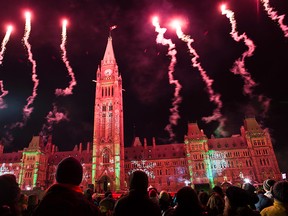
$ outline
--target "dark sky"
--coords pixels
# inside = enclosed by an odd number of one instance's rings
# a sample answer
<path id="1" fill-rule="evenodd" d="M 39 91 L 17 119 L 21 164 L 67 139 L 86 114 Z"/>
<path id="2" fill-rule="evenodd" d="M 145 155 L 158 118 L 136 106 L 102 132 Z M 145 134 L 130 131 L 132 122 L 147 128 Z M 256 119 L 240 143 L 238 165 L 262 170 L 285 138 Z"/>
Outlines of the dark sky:
<path id="1" fill-rule="evenodd" d="M 15 27 L 8 44 L 0 70 L 0 77 L 9 93 L 3 98 L 8 107 L 0 110 L 0 137 L 6 146 L 7 151 L 17 150 L 27 146 L 32 136 L 40 133 L 46 122 L 45 118 L 54 105 L 58 111 L 66 114 L 68 119 L 52 125 L 53 142 L 62 150 L 71 150 L 76 143 L 92 141 L 94 101 L 95 93 L 95 72 L 104 54 L 110 26 L 118 25 L 112 33 L 114 49 L 119 69 L 123 79 L 124 99 L 125 147 L 130 145 L 133 134 L 142 137 L 156 137 L 159 144 L 169 142 L 169 135 L 164 129 L 169 120 L 171 102 L 173 98 L 174 86 L 169 84 L 168 75 L 169 57 L 167 53 L 167 47 L 156 43 L 157 34 L 151 22 L 152 15 L 158 15 L 161 27 L 168 28 L 164 36 L 171 39 L 176 46 L 177 54 L 177 62 L 174 72 L 174 78 L 178 80 L 182 86 L 180 93 L 182 100 L 179 109 L 180 119 L 177 126 L 173 128 L 178 142 L 182 142 L 188 122 L 197 122 L 209 138 L 219 124 L 216 120 L 208 124 L 202 121 L 202 117 L 211 115 L 215 106 L 209 99 L 204 83 L 198 70 L 191 66 L 191 59 L 186 44 L 177 38 L 175 31 L 169 25 L 172 19 L 178 17 L 185 21 L 186 25 L 182 27 L 183 32 L 195 40 L 193 46 L 199 55 L 199 61 L 209 77 L 214 80 L 212 88 L 221 95 L 223 106 L 221 112 L 227 120 L 224 129 L 230 135 L 239 133 L 245 116 L 255 116 L 263 128 L 268 128 L 271 134 L 274 146 L 282 171 L 288 171 L 286 159 L 288 150 L 287 140 L 288 102 L 287 86 L 288 50 L 288 39 L 275 21 L 270 19 L 260 2 L 256 0 L 226 1 L 228 8 L 235 12 L 238 34 L 244 33 L 255 42 L 256 48 L 252 56 L 245 60 L 245 67 L 257 85 L 254 89 L 254 95 L 263 95 L 271 99 L 269 110 L 264 114 L 262 105 L 254 98 L 243 95 L 243 81 L 240 76 L 229 72 L 235 60 L 241 56 L 247 49 L 243 41 L 237 42 L 230 36 L 231 26 L 228 19 L 222 15 L 219 9 L 221 2 L 208 0 L 197 1 L 191 0 L 142 1 L 132 0 L 90 0 L 32 1 L 0 0 L 0 15 L 1 39 L 5 34 L 5 24 L 12 23 Z M 36 72 L 39 80 L 37 95 L 33 104 L 34 109 L 25 126 L 12 128 L 14 124 L 23 120 L 22 111 L 27 99 L 32 93 L 33 83 L 31 79 L 32 68 L 22 41 L 24 32 L 25 18 L 23 14 L 26 8 L 32 12 L 32 29 L 29 40 L 34 58 L 37 64 Z M 70 21 L 67 30 L 67 56 L 76 78 L 77 84 L 74 88 L 73 95 L 56 97 L 54 93 L 56 88 L 66 88 L 69 84 L 70 78 L 61 57 L 61 20 L 64 16 Z M 273 0 L 270 3 L 278 13 L 288 16 L 288 1 Z M 288 18 L 284 17 L 284 24 L 288 24 Z"/>

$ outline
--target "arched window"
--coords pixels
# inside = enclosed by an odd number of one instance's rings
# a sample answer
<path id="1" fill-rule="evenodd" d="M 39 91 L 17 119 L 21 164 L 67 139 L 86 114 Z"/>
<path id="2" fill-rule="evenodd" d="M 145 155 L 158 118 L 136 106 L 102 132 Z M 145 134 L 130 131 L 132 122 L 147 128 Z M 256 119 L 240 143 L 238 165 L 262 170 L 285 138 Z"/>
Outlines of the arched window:
<path id="1" fill-rule="evenodd" d="M 110 162 L 110 158 L 108 149 L 105 149 L 102 154 L 103 160 L 103 164 L 106 164 Z"/>

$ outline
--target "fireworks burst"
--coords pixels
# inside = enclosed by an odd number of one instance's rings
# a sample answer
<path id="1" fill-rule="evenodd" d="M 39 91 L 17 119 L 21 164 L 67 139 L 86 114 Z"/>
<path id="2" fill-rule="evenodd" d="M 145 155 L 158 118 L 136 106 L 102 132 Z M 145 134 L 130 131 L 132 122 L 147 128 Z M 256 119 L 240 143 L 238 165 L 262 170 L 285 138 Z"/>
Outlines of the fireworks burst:
<path id="1" fill-rule="evenodd" d="M 68 87 L 67 86 L 64 90 L 62 89 L 56 89 L 55 93 L 57 96 L 64 95 L 64 96 L 73 94 L 73 87 L 77 84 L 74 73 L 71 66 L 70 65 L 67 56 L 66 46 L 67 38 L 67 24 L 68 24 L 67 20 L 63 20 L 62 25 L 62 42 L 60 46 L 62 53 L 62 59 L 68 71 L 69 75 L 71 78 L 71 80 Z"/>
<path id="2" fill-rule="evenodd" d="M 155 30 L 158 34 L 156 40 L 157 43 L 164 45 L 168 45 L 168 54 L 171 58 L 168 74 L 169 80 L 170 85 L 175 85 L 174 98 L 172 99 L 172 103 L 173 107 L 171 108 L 170 109 L 171 114 L 169 118 L 170 125 L 169 123 L 165 128 L 169 133 L 170 135 L 170 139 L 174 139 L 175 135 L 172 129 L 172 125 L 177 125 L 178 119 L 180 118 L 179 111 L 179 104 L 181 103 L 182 99 L 179 94 L 182 87 L 179 82 L 178 80 L 175 80 L 173 75 L 176 62 L 176 56 L 177 52 L 175 48 L 175 44 L 169 39 L 164 38 L 164 33 L 166 32 L 166 28 L 161 28 L 157 17 L 154 17 L 152 22 L 155 27 Z"/>

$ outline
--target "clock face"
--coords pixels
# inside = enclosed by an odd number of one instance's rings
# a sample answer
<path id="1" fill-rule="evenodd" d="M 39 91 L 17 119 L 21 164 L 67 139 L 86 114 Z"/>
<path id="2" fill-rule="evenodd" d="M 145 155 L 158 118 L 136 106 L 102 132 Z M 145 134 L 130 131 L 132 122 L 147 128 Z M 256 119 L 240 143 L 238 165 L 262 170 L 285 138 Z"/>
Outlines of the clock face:
<path id="1" fill-rule="evenodd" d="M 105 76 L 110 76 L 112 74 L 112 70 L 110 69 L 106 69 L 104 72 Z"/>

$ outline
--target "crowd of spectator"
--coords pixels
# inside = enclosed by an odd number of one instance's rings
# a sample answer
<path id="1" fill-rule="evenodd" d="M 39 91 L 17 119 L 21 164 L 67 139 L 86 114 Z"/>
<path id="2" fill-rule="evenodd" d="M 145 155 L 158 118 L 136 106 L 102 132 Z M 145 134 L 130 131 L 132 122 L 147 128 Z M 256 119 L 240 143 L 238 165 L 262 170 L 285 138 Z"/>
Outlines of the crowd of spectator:
<path id="1" fill-rule="evenodd" d="M 288 181 L 276 181 L 272 179 L 268 179 L 263 182 L 263 188 L 257 190 L 252 184 L 248 183 L 243 184 L 242 187 L 232 186 L 228 187 L 224 192 L 220 186 L 215 186 L 210 193 L 206 191 L 196 191 L 192 187 L 188 186 L 182 188 L 173 196 L 165 190 L 159 191 L 156 188 L 148 187 L 149 183 L 147 174 L 139 170 L 132 173 L 129 184 L 129 191 L 116 199 L 110 191 L 106 192 L 104 197 L 101 197 L 90 188 L 84 190 L 79 186 L 82 180 L 83 172 L 83 168 L 79 161 L 72 157 L 69 157 L 62 160 L 57 167 L 56 176 L 56 183 L 46 190 L 44 196 L 40 199 L 35 193 L 28 196 L 21 192 L 16 181 L 16 177 L 11 174 L 7 174 L 0 176 L 0 216 L 70 216 L 130 216 L 134 215 L 141 216 L 218 216 L 288 216 Z"/>

